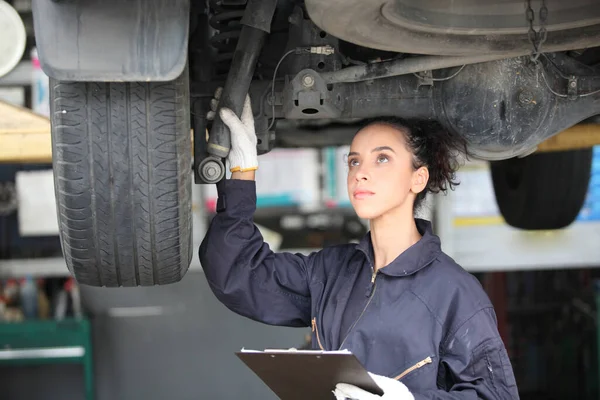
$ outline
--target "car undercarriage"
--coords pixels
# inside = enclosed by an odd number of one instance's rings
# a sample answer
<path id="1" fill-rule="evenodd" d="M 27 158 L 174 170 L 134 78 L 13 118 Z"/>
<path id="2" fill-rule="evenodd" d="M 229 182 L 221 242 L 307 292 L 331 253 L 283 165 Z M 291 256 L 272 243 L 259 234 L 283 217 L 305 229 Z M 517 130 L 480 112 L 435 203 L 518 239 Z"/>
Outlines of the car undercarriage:
<path id="1" fill-rule="evenodd" d="M 224 178 L 230 143 L 229 132 L 218 116 L 212 122 L 205 119 L 216 88 L 223 87 L 220 104 L 240 114 L 246 93 L 251 95 L 260 155 L 278 147 L 322 147 L 348 144 L 362 120 L 383 116 L 434 119 L 468 140 L 470 157 L 490 161 L 496 197 L 506 222 L 520 229 L 560 229 L 572 223 L 585 198 L 591 167 L 591 148 L 541 154 L 535 152 L 540 143 L 578 124 L 597 124 L 600 113 L 600 8 L 585 0 L 493 1 L 460 0 L 449 3 L 438 0 L 359 1 L 225 0 L 150 0 L 143 3 L 121 0 L 74 2 L 33 0 L 36 34 L 42 68 L 51 78 L 53 152 L 62 242 L 68 265 L 81 282 L 98 286 L 126 286 L 164 284 L 180 280 L 192 259 L 190 184 L 213 184 Z M 104 221 L 128 221 L 124 225 Z M 121 258 L 115 261 L 116 247 Z"/>

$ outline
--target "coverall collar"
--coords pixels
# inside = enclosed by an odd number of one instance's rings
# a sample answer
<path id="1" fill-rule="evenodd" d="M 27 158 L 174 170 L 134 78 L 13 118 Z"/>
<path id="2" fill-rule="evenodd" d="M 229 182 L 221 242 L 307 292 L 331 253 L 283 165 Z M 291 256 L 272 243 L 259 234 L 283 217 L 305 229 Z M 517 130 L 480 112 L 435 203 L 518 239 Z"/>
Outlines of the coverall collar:
<path id="1" fill-rule="evenodd" d="M 439 237 L 433 234 L 431 223 L 426 220 L 415 218 L 416 226 L 422 237 L 419 241 L 407 249 L 388 265 L 379 269 L 380 272 L 390 276 L 394 276 L 398 277 L 411 275 L 430 264 L 441 252 L 441 247 Z M 368 232 L 361 240 L 356 248 L 365 254 L 372 268 L 374 268 L 374 252 L 371 239 L 371 232 Z"/>

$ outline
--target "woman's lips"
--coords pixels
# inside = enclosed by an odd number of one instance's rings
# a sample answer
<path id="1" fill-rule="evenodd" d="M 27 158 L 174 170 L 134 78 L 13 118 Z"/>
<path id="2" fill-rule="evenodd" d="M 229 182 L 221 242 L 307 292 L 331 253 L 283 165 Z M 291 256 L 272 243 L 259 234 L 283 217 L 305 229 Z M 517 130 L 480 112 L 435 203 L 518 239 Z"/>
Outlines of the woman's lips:
<path id="1" fill-rule="evenodd" d="M 359 189 L 360 190 L 355 190 L 353 193 L 353 195 L 355 199 L 360 200 L 368 198 L 374 195 L 376 193 L 371 192 L 371 191 Z"/>

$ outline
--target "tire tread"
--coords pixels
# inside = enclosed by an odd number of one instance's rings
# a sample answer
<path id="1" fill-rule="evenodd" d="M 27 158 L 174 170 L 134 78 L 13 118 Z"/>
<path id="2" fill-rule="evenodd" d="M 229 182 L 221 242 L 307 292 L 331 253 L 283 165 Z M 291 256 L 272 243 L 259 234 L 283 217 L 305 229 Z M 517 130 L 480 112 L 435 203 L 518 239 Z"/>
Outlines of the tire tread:
<path id="1" fill-rule="evenodd" d="M 161 285 L 179 281 L 186 272 L 192 259 L 191 222 L 191 142 L 189 126 L 189 91 L 187 72 L 174 82 L 144 83 L 107 83 L 51 82 L 51 108 L 54 172 L 61 241 L 67 266 L 78 282 L 93 286 L 142 286 Z"/>

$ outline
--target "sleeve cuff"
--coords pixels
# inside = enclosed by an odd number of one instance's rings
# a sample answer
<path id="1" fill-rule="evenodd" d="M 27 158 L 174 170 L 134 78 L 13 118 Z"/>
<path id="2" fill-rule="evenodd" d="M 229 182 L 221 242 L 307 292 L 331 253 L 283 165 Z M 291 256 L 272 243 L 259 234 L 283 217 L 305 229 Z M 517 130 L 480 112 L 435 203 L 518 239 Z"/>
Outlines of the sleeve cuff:
<path id="1" fill-rule="evenodd" d="M 216 184 L 218 196 L 216 207 L 217 213 L 225 213 L 242 217 L 248 217 L 253 215 L 256 209 L 256 203 L 257 199 L 256 192 L 256 182 L 253 180 L 225 179 Z"/>

